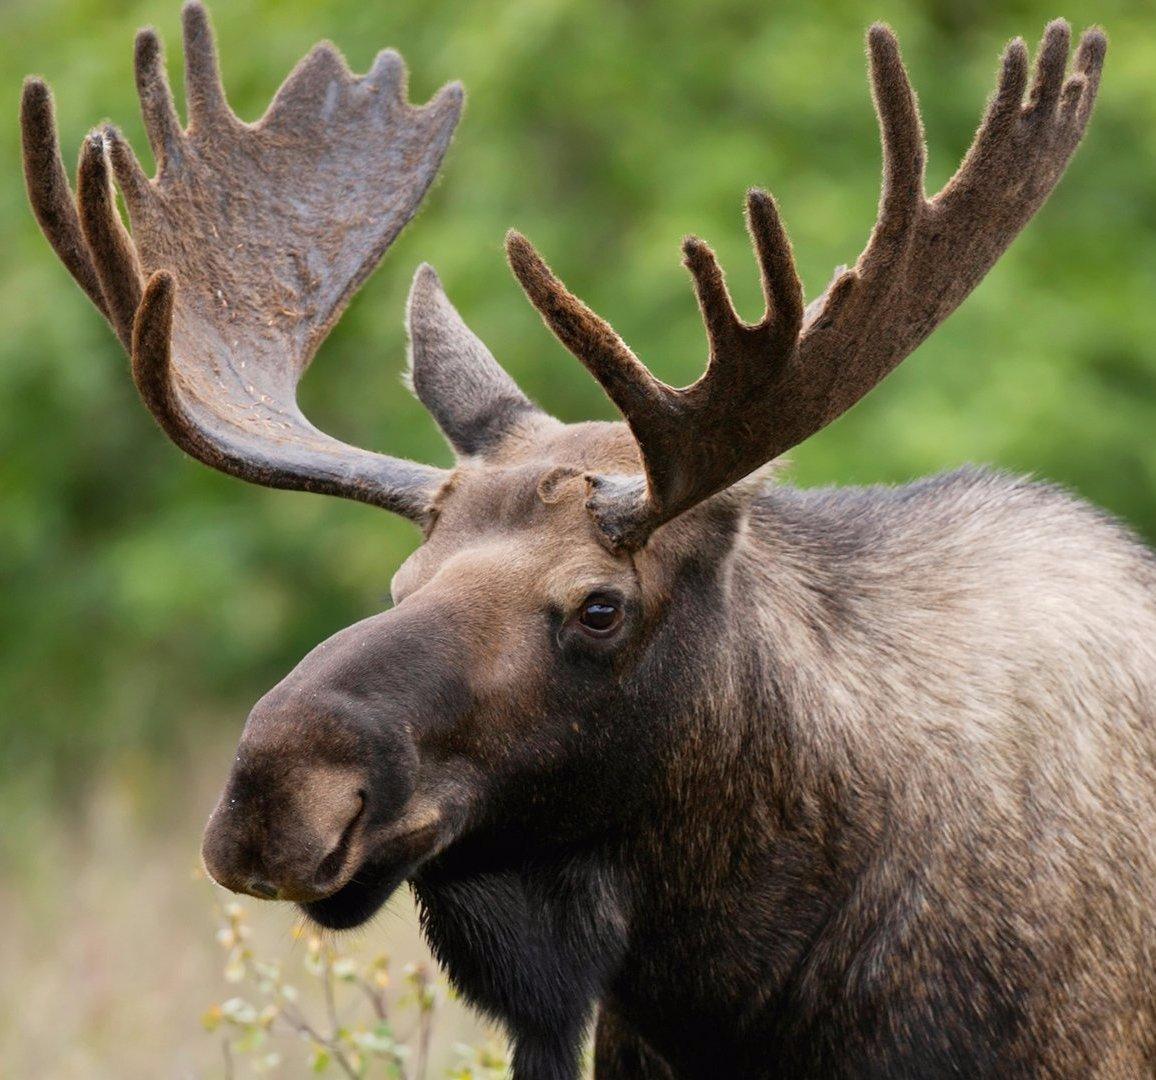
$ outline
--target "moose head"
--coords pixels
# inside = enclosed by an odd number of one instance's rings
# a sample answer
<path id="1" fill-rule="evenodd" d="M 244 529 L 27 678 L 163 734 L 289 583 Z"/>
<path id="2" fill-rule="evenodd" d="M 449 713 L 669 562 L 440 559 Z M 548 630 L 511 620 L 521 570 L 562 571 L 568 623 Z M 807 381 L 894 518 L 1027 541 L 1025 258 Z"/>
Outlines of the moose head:
<path id="1" fill-rule="evenodd" d="M 934 198 L 924 195 L 924 145 L 919 113 L 891 30 L 876 24 L 868 33 L 870 75 L 884 153 L 879 216 L 860 258 L 807 307 L 774 199 L 751 189 L 745 207 L 767 306 L 753 325 L 737 317 L 712 250 L 693 237 L 682 247 L 710 341 L 706 372 L 680 390 L 658 381 L 607 324 L 568 292 L 522 235 L 508 234 L 509 265 L 547 325 L 602 385 L 626 423 L 561 424 L 528 400 L 452 307 L 432 267 L 418 268 L 408 301 L 412 386 L 457 453 L 450 471 L 356 448 L 319 431 L 298 410 L 295 387 L 327 332 L 417 207 L 443 159 L 462 108 L 462 89 L 452 83 L 421 108 L 407 104 L 401 58 L 382 51 L 366 76 L 353 76 L 332 46 L 320 44 L 294 70 L 259 123 L 241 123 L 226 105 L 206 13 L 195 1 L 184 8 L 188 125 L 178 122 L 156 34 L 143 30 L 136 42 L 136 82 L 158 174 L 148 179 L 117 129 L 103 126 L 83 143 L 75 198 L 62 166 L 49 90 L 38 78 L 25 83 L 22 118 L 26 175 L 33 208 L 54 249 L 131 354 L 134 383 L 160 426 L 182 450 L 210 466 L 258 484 L 344 496 L 406 516 L 422 530 L 423 542 L 392 579 L 393 607 L 342 630 L 317 647 L 254 707 L 204 841 L 204 862 L 215 880 L 238 892 L 299 903 L 316 922 L 338 929 L 366 921 L 396 888 L 454 849 L 480 865 L 526 858 L 627 828 L 683 747 L 672 734 L 699 701 L 740 694 L 734 683 L 748 630 L 728 615 L 728 580 L 764 481 L 759 470 L 852 407 L 963 301 L 1045 200 L 1080 141 L 1095 98 L 1105 46 L 1098 31 L 1083 37 L 1068 75 L 1068 26 L 1048 26 L 1029 91 L 1028 54 L 1020 40 L 1009 44 L 987 113 L 959 171 Z M 117 214 L 113 177 L 127 205 L 131 236 Z"/>

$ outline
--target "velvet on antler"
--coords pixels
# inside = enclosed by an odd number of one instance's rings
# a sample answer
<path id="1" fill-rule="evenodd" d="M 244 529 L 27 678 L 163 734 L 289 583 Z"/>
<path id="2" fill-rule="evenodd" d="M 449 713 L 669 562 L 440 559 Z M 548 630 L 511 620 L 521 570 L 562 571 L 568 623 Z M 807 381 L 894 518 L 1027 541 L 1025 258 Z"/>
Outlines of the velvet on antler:
<path id="1" fill-rule="evenodd" d="M 320 43 L 298 64 L 257 124 L 242 123 L 229 109 L 221 83 L 210 25 L 203 6 L 193 1 L 183 9 L 188 125 L 182 130 L 167 82 L 160 42 L 151 29 L 138 34 L 135 57 L 137 90 L 158 173 L 149 179 L 116 128 L 93 131 L 82 147 L 75 200 L 61 160 L 50 90 L 40 78 L 26 80 L 22 108 L 25 174 L 33 210 L 57 254 L 130 351 L 138 391 L 165 431 L 185 452 L 218 469 L 267 486 L 318 491 L 376 504 L 421 522 L 442 471 L 354 447 L 322 433 L 305 419 L 296 403 L 296 387 L 316 350 L 352 296 L 414 213 L 440 166 L 462 109 L 461 87 L 451 83 L 423 108 L 407 104 L 405 67 L 395 51 L 380 52 L 368 74 L 354 77 L 333 45 Z M 113 174 L 127 204 L 132 232 L 127 232 L 116 209 Z"/>
<path id="2" fill-rule="evenodd" d="M 584 363 L 624 415 L 638 441 L 645 476 L 590 476 L 588 506 L 612 549 L 641 547 L 655 528 L 792 448 L 850 408 L 919 345 L 968 295 L 1050 194 L 1082 137 L 1095 101 L 1107 43 L 1097 28 L 1082 35 L 1071 74 L 1065 79 L 1070 39 L 1069 25 L 1057 20 L 1046 28 L 1027 100 L 1028 60 L 1023 40 L 1015 39 L 1005 50 L 997 90 L 961 168 L 940 192 L 928 200 L 923 189 L 925 151 L 919 111 L 892 31 L 877 24 L 867 33 L 871 80 L 883 145 L 883 184 L 877 223 L 853 269 L 840 271 L 822 297 L 805 309 L 788 239 L 770 195 L 754 189 L 747 196 L 747 220 L 761 270 L 767 314 L 752 326 L 736 316 L 717 261 L 708 246 L 693 237 L 684 242 L 685 263 L 693 278 L 710 345 L 708 367 L 699 382 L 675 390 L 653 376 L 609 326 L 566 289 L 523 236 L 511 232 L 506 243 L 512 269 L 535 307 L 562 343 Z"/>

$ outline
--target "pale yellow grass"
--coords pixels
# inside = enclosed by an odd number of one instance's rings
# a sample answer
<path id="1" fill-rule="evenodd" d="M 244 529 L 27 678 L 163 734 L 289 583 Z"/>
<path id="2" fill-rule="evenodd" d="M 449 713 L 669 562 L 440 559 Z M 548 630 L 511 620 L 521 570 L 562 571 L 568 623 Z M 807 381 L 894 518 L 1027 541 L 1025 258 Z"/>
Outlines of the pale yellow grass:
<path id="1" fill-rule="evenodd" d="M 4 1080 L 122 1080 L 225 1076 L 219 1036 L 206 1033 L 200 1023 L 206 1008 L 238 992 L 222 976 L 223 954 L 215 939 L 218 906 L 226 897 L 199 873 L 199 833 L 232 753 L 223 746 L 175 766 L 158 767 L 136 756 L 102 772 L 78 809 L 0 825 L 0 1076 Z M 340 938 L 342 950 L 361 957 L 388 951 L 399 971 L 406 962 L 430 963 L 408 893 L 403 890 L 366 930 Z M 298 920 L 290 907 L 249 901 L 247 905 L 256 954 L 296 965 L 305 946 L 292 935 Z M 494 1036 L 455 1001 L 439 1005 L 430 1078 L 445 1076 L 456 1043 L 493 1041 Z M 308 1075 L 306 1046 L 280 1040 L 284 1063 L 268 1075 L 290 1078 Z M 235 1076 L 251 1075 L 241 1061 Z"/>

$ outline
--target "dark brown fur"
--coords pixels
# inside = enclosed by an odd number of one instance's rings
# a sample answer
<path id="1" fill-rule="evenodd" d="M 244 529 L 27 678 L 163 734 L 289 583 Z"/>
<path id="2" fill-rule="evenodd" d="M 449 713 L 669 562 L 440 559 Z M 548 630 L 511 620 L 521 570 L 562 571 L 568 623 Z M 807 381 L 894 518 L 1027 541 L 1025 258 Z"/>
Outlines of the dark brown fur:
<path id="1" fill-rule="evenodd" d="M 1146 1077 L 1156 1071 L 1156 559 L 1123 527 L 1055 488 L 974 469 L 897 488 L 794 491 L 757 470 L 864 394 L 961 301 L 1051 190 L 1084 129 L 1098 81 L 1105 39 L 1090 31 L 1065 82 L 1067 25 L 1049 26 L 1026 104 L 1026 50 L 1012 43 L 986 123 L 961 171 L 935 199 L 924 199 L 919 120 L 891 32 L 873 27 L 869 46 L 887 159 L 881 220 L 860 261 L 804 312 L 785 235 L 768 195 L 748 201 L 769 309 L 756 327 L 737 323 L 713 256 L 697 241 L 686 248 L 711 340 L 710 368 L 697 386 L 678 392 L 655 381 L 608 327 L 563 288 L 523 239 L 511 239 L 512 265 L 549 324 L 599 377 L 630 423 L 562 425 L 530 403 L 452 308 L 431 268 L 419 269 L 409 303 L 413 387 L 459 454 L 449 473 L 361 451 L 318 433 L 297 410 L 292 391 L 319 340 L 429 184 L 459 111 L 454 90 L 421 111 L 404 104 L 398 59 L 383 53 L 369 77 L 353 77 L 328 46 L 304 60 L 258 126 L 240 125 L 224 101 L 204 10 L 185 8 L 190 128 L 180 129 L 152 34 L 137 40 L 138 88 L 161 173 L 148 181 L 115 131 L 88 140 L 75 204 L 63 174 L 46 86 L 31 80 L 24 99 L 25 162 L 34 208 L 59 255 L 132 352 L 136 384 L 167 433 L 203 461 L 260 483 L 325 491 L 385 506 L 419 522 L 426 537 L 393 579 L 394 607 L 324 641 L 253 708 L 203 847 L 208 871 L 229 889 L 293 901 L 327 928 L 365 923 L 404 881 L 414 888 L 430 945 L 466 998 L 507 1025 L 517 1080 L 573 1080 L 593 1017 L 598 1080 L 711 1078 Z M 131 238 L 116 216 L 109 171 L 115 172 L 134 218 Z M 236 213 L 220 213 L 212 190 L 234 192 Z M 282 212 L 292 183 L 301 220 Z M 339 200 L 326 169 L 344 177 Z"/>

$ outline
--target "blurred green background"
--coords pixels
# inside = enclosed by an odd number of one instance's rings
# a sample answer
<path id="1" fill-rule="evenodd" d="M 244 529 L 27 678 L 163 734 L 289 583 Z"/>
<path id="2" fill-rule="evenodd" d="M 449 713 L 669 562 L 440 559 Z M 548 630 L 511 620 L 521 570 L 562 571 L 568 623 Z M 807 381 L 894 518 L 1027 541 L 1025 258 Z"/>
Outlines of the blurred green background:
<path id="1" fill-rule="evenodd" d="M 928 188 L 937 189 L 953 171 L 981 114 L 1005 40 L 1022 33 L 1033 46 L 1049 17 L 1104 24 L 1112 40 L 1100 101 L 1086 141 L 1052 200 L 963 308 L 871 397 L 794 454 L 793 483 L 895 482 L 973 460 L 1058 480 L 1156 537 L 1156 16 L 1148 5 L 1117 0 L 892 0 L 770 4 L 757 0 L 541 0 L 466 4 L 418 0 L 229 0 L 213 7 L 227 90 L 239 116 L 255 120 L 288 70 L 317 38 L 331 37 L 360 71 L 385 44 L 406 56 L 414 101 L 455 77 L 466 83 L 469 106 L 437 187 L 323 348 L 301 390 L 305 409 L 320 427 L 356 444 L 446 465 L 450 458 L 430 419 L 402 388 L 404 295 L 418 261 L 432 261 L 464 316 L 532 397 L 566 421 L 615 415 L 596 385 L 545 331 L 506 270 L 500 242 L 511 224 L 528 233 L 577 293 L 606 315 L 660 376 L 678 384 L 695 378 L 706 356 L 701 326 L 677 251 L 681 236 L 695 231 L 717 246 L 743 313 L 758 312 L 758 284 L 740 214 L 745 187 L 759 183 L 777 193 L 810 298 L 839 263 L 854 261 L 875 216 L 879 146 L 864 72 L 863 31 L 876 18 L 895 26 L 922 105 L 930 150 Z M 111 117 L 148 159 L 132 89 L 132 34 L 150 22 L 166 37 L 173 87 L 181 98 L 178 4 L 156 0 L 5 0 L 0 8 L 0 89 L 9 105 L 0 132 L 0 314 L 0 874 L 40 853 L 27 839 L 47 816 L 69 828 L 104 775 L 132 776 L 146 806 L 168 806 L 197 754 L 216 754 L 207 772 L 223 778 L 230 741 L 250 704 L 319 639 L 383 606 L 392 572 L 418 539 L 411 525 L 369 508 L 324 497 L 252 488 L 187 460 L 165 440 L 136 399 L 119 345 L 39 236 L 22 191 L 16 118 L 21 76 L 38 71 L 53 84 L 68 161 L 89 125 Z"/>

